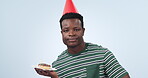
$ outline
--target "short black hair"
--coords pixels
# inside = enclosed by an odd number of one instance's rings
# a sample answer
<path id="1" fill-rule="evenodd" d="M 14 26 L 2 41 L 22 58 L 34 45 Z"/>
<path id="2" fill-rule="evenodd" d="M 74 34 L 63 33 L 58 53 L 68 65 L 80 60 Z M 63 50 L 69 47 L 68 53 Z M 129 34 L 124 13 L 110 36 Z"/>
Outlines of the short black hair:
<path id="1" fill-rule="evenodd" d="M 62 30 L 62 21 L 65 19 L 70 19 L 77 18 L 81 21 L 81 25 L 83 29 L 84 28 L 83 17 L 83 16 L 78 13 L 68 13 L 64 14 L 61 18 L 59 22 L 60 22 L 60 26 Z"/>

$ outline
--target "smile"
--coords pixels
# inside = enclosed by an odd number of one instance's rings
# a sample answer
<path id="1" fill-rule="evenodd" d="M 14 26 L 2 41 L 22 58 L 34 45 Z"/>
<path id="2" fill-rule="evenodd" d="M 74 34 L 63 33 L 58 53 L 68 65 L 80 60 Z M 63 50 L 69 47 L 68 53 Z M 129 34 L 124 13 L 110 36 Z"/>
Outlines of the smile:
<path id="1" fill-rule="evenodd" d="M 68 41 L 73 42 L 74 42 L 78 40 L 75 38 L 70 38 L 72 39 L 68 39 Z"/>

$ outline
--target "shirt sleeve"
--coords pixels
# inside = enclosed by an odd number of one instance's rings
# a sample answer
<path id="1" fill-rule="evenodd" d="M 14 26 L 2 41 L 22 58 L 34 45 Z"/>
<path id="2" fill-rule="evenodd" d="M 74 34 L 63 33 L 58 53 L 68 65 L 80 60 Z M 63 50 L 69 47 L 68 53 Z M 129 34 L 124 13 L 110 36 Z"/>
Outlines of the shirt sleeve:
<path id="1" fill-rule="evenodd" d="M 127 74 L 128 74 L 126 70 L 121 66 L 111 51 L 107 50 L 105 53 L 104 60 L 105 68 L 105 72 L 109 78 L 121 78 Z"/>

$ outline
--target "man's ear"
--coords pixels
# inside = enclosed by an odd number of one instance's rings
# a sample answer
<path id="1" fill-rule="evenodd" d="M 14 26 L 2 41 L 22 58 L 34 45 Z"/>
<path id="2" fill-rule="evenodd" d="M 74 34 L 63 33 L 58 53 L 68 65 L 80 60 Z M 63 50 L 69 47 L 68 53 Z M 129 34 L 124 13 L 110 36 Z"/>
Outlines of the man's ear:
<path id="1" fill-rule="evenodd" d="M 85 29 L 85 28 L 83 28 L 83 35 L 84 37 Z"/>
<path id="2" fill-rule="evenodd" d="M 62 35 L 62 31 L 61 29 L 61 33 Z"/>

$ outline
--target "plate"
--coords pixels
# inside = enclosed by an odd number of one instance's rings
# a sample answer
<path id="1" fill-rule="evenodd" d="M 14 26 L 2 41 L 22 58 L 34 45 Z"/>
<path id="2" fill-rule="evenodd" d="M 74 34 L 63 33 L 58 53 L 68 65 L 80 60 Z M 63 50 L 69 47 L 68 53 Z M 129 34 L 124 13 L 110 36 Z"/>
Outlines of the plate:
<path id="1" fill-rule="evenodd" d="M 56 71 L 57 69 L 54 68 L 46 69 L 39 68 L 38 66 L 33 66 L 34 68 L 38 68 L 39 69 L 52 71 Z"/>

